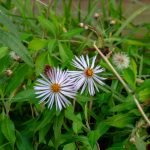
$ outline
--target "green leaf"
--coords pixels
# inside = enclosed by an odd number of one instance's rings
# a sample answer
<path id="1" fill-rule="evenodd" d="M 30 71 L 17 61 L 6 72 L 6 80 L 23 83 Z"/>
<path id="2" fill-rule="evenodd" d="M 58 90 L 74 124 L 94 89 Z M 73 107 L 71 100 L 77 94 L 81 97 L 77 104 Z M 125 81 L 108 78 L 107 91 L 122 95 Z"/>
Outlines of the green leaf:
<path id="1" fill-rule="evenodd" d="M 77 29 L 70 30 L 62 34 L 62 37 L 67 38 L 71 38 L 76 35 L 78 35 L 85 30 L 81 28 L 75 28 Z"/>
<path id="2" fill-rule="evenodd" d="M 65 50 L 60 42 L 59 43 L 59 53 L 62 60 L 64 62 L 68 61 L 68 56 Z"/>
<path id="3" fill-rule="evenodd" d="M 149 99 L 150 97 L 150 88 L 148 88 L 150 87 L 146 88 L 140 91 L 139 94 L 139 98 L 140 102 L 143 102 Z"/>
<path id="4" fill-rule="evenodd" d="M 133 19 L 139 15 L 144 11 L 147 9 L 149 9 L 150 7 L 149 5 L 147 6 L 148 5 L 144 6 L 139 9 L 132 14 L 131 14 L 130 18 L 129 16 L 128 18 L 121 26 L 118 30 L 114 35 L 115 36 L 119 36 L 119 35 L 123 30 Z"/>
<path id="5" fill-rule="evenodd" d="M 135 88 L 136 79 L 134 74 L 132 70 L 130 68 L 126 68 L 128 69 L 123 70 L 123 76 L 126 82 L 133 88 Z"/>
<path id="6" fill-rule="evenodd" d="M 63 150 L 76 150 L 76 146 L 75 143 L 71 143 L 64 145 Z"/>
<path id="7" fill-rule="evenodd" d="M 37 51 L 46 47 L 48 42 L 47 40 L 43 39 L 34 39 L 29 43 L 28 48 L 31 49 L 33 51 Z"/>
<path id="8" fill-rule="evenodd" d="M 43 73 L 44 67 L 47 63 L 48 64 L 53 66 L 53 62 L 52 61 L 50 56 L 49 58 L 48 52 L 45 52 L 41 53 L 41 54 L 37 56 L 35 63 L 35 67 L 36 75 L 39 75 L 42 71 Z"/>
<path id="9" fill-rule="evenodd" d="M 53 120 L 55 113 L 55 112 L 53 108 L 51 111 L 48 109 L 46 109 L 43 114 L 42 120 L 41 118 L 36 124 L 37 124 L 37 125 L 35 129 L 34 130 L 35 132 L 45 127 L 46 125 L 47 127 L 47 124 L 51 125 L 49 124 L 53 122 L 52 118 Z"/>
<path id="10" fill-rule="evenodd" d="M 1 12 L 0 13 L 0 23 L 2 24 L 12 33 L 18 38 L 19 36 L 18 37 L 19 34 L 17 30 L 17 26 L 16 28 L 15 24 L 11 23 L 13 22 L 7 17 L 9 16 L 6 16 L 4 11 L 0 8 Z"/>
<path id="11" fill-rule="evenodd" d="M 53 52 L 55 47 L 56 47 L 57 41 L 56 39 L 52 39 L 48 41 L 48 50 L 51 55 L 52 53 Z"/>
<path id="12" fill-rule="evenodd" d="M 6 115 L 5 118 L 2 120 L 1 127 L 2 132 L 6 139 L 13 144 L 14 144 L 16 140 L 15 133 L 15 128 L 13 123 L 10 119 L 10 117 L 9 119 Z"/>
<path id="13" fill-rule="evenodd" d="M 113 116 L 108 118 L 105 122 L 107 124 L 111 126 L 118 127 L 119 128 L 123 128 L 130 124 L 134 121 L 134 117 L 128 114 L 118 114 Z"/>
<path id="14" fill-rule="evenodd" d="M 38 18 L 39 22 L 43 28 L 49 31 L 49 32 L 53 34 L 53 36 L 56 36 L 56 28 L 52 22 L 44 17 L 45 16 L 39 16 Z"/>
<path id="15" fill-rule="evenodd" d="M 137 65 L 135 61 L 133 60 L 135 59 L 130 59 L 130 63 L 131 69 L 134 74 L 134 78 L 136 79 L 137 75 Z"/>
<path id="16" fill-rule="evenodd" d="M 46 136 L 48 133 L 51 126 L 48 124 L 47 125 L 39 130 L 39 142 L 42 143 L 46 144 Z"/>
<path id="17" fill-rule="evenodd" d="M 95 146 L 98 139 L 99 139 L 99 135 L 98 130 L 93 130 L 95 131 L 90 131 L 88 134 L 89 142 L 92 148 L 94 148 L 94 146 Z"/>
<path id="18" fill-rule="evenodd" d="M 99 134 L 99 138 L 104 134 L 106 133 L 109 128 L 109 127 L 105 122 L 101 121 L 102 122 L 98 123 L 96 130 L 97 130 Z"/>
<path id="19" fill-rule="evenodd" d="M 61 130 L 64 120 L 64 114 L 62 111 L 61 113 L 59 112 L 60 113 L 59 116 L 56 116 L 54 122 L 53 128 L 54 132 L 54 135 L 55 141 L 54 143 L 56 150 L 60 144 L 61 136 Z"/>
<path id="20" fill-rule="evenodd" d="M 0 60 L 0 73 L 4 71 L 4 69 L 6 69 L 10 64 L 10 57 L 7 55 L 5 56 L 1 59 Z"/>
<path id="21" fill-rule="evenodd" d="M 0 50 L 0 59 L 4 57 L 8 52 L 8 47 L 1 47 Z"/>
<path id="22" fill-rule="evenodd" d="M 14 36 L 12 34 L 2 30 L 1 28 L 0 31 L 0 42 L 14 51 L 25 61 L 28 65 L 33 66 L 33 62 L 31 57 L 26 48 L 21 42 L 21 41 Z"/>
<path id="23" fill-rule="evenodd" d="M 20 102 L 18 103 L 28 101 L 35 103 L 33 100 L 35 97 L 35 91 L 32 89 L 26 89 L 28 90 L 24 90 L 20 92 L 13 98 L 12 97 L 12 102 Z"/>
<path id="24" fill-rule="evenodd" d="M 145 88 L 149 88 L 150 86 L 150 79 L 147 79 L 140 85 L 141 86 L 136 89 L 137 91 L 138 92 L 139 92 L 145 89 Z"/>
<path id="25" fill-rule="evenodd" d="M 73 130 L 76 134 L 80 132 L 83 126 L 81 115 L 82 114 L 78 114 L 77 116 L 76 114 L 76 119 L 77 117 L 76 121 L 73 121 Z"/>
<path id="26" fill-rule="evenodd" d="M 115 112 L 119 112 L 133 109 L 134 107 L 135 109 L 135 104 L 132 100 L 132 102 L 125 102 L 121 104 L 119 104 L 111 108 L 110 111 Z"/>
<path id="27" fill-rule="evenodd" d="M 107 148 L 107 150 L 124 150 L 125 148 L 124 149 L 124 144 L 122 143 L 116 143 L 111 146 L 112 147 Z"/>
<path id="28" fill-rule="evenodd" d="M 139 137 L 136 136 L 135 141 L 135 143 L 137 150 L 146 150 L 146 145 L 143 140 Z"/>
<path id="29" fill-rule="evenodd" d="M 31 143 L 32 144 L 30 141 L 31 140 L 29 140 L 20 133 L 21 132 L 16 131 L 16 143 L 18 150 L 33 150 Z"/>
<path id="30" fill-rule="evenodd" d="M 109 128 L 109 126 L 104 122 L 100 122 L 97 127 L 96 130 L 93 130 L 88 133 L 89 143 L 90 143 L 92 148 L 95 148 L 93 147 L 97 144 L 96 143 L 103 134 L 106 133 Z"/>
<path id="31" fill-rule="evenodd" d="M 20 84 L 21 86 L 21 84 L 25 78 L 29 70 L 29 67 L 25 64 L 21 65 L 20 65 L 14 73 L 8 84 L 6 91 L 6 94 L 13 92 L 13 90 L 15 90 Z"/>

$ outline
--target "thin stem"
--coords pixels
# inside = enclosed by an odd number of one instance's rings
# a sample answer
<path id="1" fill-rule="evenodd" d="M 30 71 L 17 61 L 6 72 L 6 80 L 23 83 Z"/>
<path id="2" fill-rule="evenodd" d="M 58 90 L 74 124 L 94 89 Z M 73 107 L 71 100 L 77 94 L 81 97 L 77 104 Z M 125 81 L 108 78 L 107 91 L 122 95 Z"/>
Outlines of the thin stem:
<path id="1" fill-rule="evenodd" d="M 137 99 L 135 94 L 133 90 L 128 87 L 128 86 L 121 77 L 111 64 L 107 58 L 108 57 L 105 57 L 103 53 L 99 50 L 95 44 L 94 42 L 94 45 L 93 45 L 96 50 L 97 50 L 101 57 L 102 57 L 112 70 L 112 71 L 116 76 L 118 79 L 122 84 L 128 93 L 129 92 L 131 94 L 133 94 L 133 98 L 135 103 L 136 103 L 136 105 L 140 112 L 143 117 L 150 127 L 150 121 L 146 115 Z"/>
<path id="2" fill-rule="evenodd" d="M 149 125 L 150 127 L 150 121 L 146 115 L 143 110 L 136 97 L 134 93 L 133 97 L 136 104 L 143 117 L 145 120 Z"/>

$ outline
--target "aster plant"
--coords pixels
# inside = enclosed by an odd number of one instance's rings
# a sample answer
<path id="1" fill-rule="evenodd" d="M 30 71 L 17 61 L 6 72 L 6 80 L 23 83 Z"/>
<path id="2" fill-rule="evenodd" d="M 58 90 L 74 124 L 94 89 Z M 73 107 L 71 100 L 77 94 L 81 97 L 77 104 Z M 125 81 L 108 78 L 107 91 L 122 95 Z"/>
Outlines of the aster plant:
<path id="1" fill-rule="evenodd" d="M 37 79 L 37 82 L 35 87 L 34 85 L 35 92 L 36 90 L 35 94 L 39 95 L 36 97 L 41 99 L 40 102 L 41 103 L 45 101 L 45 104 L 48 104 L 48 108 L 52 109 L 53 106 L 56 105 L 56 110 L 62 110 L 63 107 L 64 109 L 67 105 L 71 104 L 68 98 L 70 98 L 74 99 L 75 95 L 76 95 L 76 91 L 74 87 L 74 83 L 72 79 L 69 76 L 68 72 L 66 71 L 62 71 L 61 69 L 57 68 L 51 68 L 53 69 L 47 68 L 46 73 L 47 76 L 41 74 L 42 79 Z"/>
<path id="2" fill-rule="evenodd" d="M 71 77 L 75 82 L 76 89 L 79 90 L 81 87 L 81 94 L 86 90 L 84 89 L 88 88 L 88 91 L 91 96 L 93 96 L 95 93 L 95 91 L 99 91 L 97 84 L 104 85 L 104 84 L 103 80 L 106 79 L 98 75 L 106 69 L 100 67 L 99 65 L 95 66 L 96 56 L 93 57 L 91 62 L 90 63 L 90 59 L 88 55 L 87 54 L 85 58 L 83 55 L 79 57 L 75 56 L 75 59 L 73 59 L 72 64 L 78 70 L 74 71 L 70 71 L 70 75 Z"/>

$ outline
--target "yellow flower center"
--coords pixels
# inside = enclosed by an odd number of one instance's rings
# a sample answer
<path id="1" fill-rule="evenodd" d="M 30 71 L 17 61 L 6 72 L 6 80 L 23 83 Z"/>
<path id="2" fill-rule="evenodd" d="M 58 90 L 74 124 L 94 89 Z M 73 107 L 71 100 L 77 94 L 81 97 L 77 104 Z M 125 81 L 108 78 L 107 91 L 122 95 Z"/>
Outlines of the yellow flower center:
<path id="1" fill-rule="evenodd" d="M 85 70 L 85 74 L 88 78 L 89 77 L 93 76 L 93 69 L 89 68 Z"/>
<path id="2" fill-rule="evenodd" d="M 51 90 L 55 93 L 60 92 L 60 88 L 61 88 L 59 84 L 55 83 L 54 82 L 51 86 Z"/>

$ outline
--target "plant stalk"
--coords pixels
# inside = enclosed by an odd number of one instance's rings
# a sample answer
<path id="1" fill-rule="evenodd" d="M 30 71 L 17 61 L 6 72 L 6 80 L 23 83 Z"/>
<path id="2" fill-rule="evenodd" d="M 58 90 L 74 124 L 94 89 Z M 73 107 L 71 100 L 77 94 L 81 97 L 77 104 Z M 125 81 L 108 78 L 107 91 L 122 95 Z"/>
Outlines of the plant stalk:
<path id="1" fill-rule="evenodd" d="M 128 87 L 128 86 L 122 78 L 114 68 L 111 64 L 107 58 L 106 56 L 105 58 L 105 56 L 96 45 L 94 41 L 94 45 L 93 45 L 96 50 L 97 50 L 100 55 L 108 65 L 111 69 L 114 74 L 115 74 L 118 79 L 122 84 L 128 93 L 129 92 L 131 94 L 133 94 L 133 98 L 135 103 L 141 114 L 145 120 L 148 124 L 150 127 L 150 121 L 143 110 L 138 100 L 137 99 L 135 94 L 133 90 Z"/>

